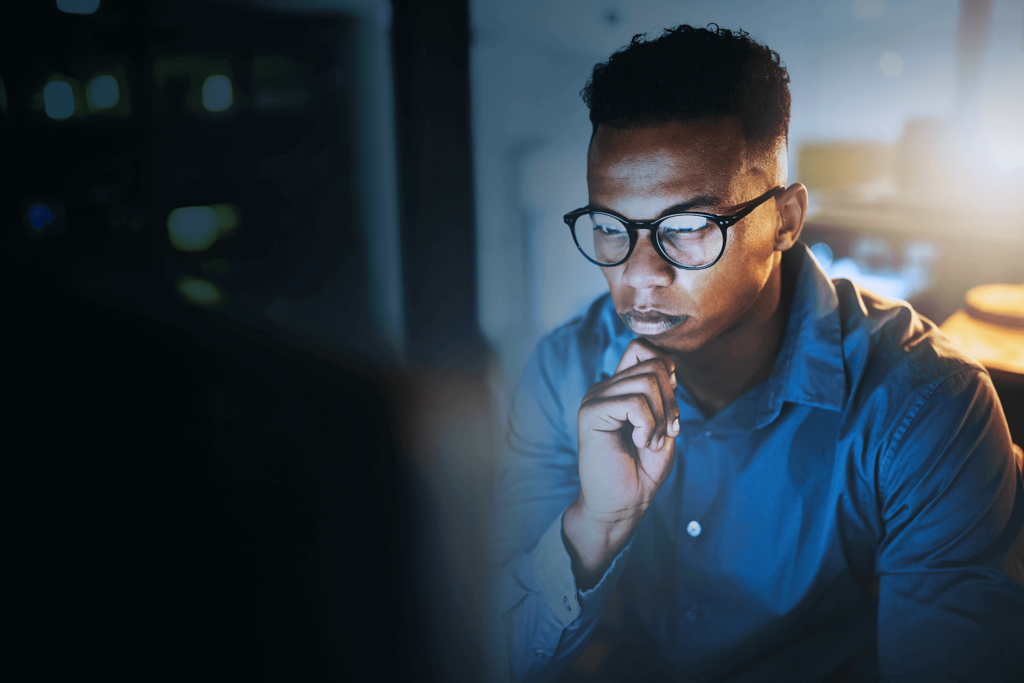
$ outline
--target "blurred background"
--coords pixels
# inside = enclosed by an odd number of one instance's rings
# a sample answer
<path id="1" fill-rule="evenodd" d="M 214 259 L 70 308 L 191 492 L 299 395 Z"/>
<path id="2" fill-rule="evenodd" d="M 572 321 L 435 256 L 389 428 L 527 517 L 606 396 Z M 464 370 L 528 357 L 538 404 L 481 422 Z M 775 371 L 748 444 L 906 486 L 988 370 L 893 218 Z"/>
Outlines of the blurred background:
<path id="1" fill-rule="evenodd" d="M 600 272 L 577 253 L 560 215 L 586 203 L 585 160 L 591 125 L 579 94 L 592 68 L 637 34 L 681 23 L 741 28 L 779 53 L 793 80 L 788 181 L 807 184 L 812 203 L 804 238 L 827 273 L 910 302 L 989 366 L 1019 444 L 1024 382 L 1024 185 L 1024 0 L 673 1 L 493 0 L 50 0 L 0 6 L 0 130 L 5 175 L 0 186 L 8 347 L 4 374 L 10 402 L 5 484 L 12 521 L 13 604 L 19 648 L 39 671 L 99 671 L 118 679 L 155 671 L 268 680 L 334 680 L 365 669 L 399 680 L 478 680 L 482 677 L 487 528 L 493 473 L 511 391 L 539 337 L 580 313 L 606 288 Z"/>

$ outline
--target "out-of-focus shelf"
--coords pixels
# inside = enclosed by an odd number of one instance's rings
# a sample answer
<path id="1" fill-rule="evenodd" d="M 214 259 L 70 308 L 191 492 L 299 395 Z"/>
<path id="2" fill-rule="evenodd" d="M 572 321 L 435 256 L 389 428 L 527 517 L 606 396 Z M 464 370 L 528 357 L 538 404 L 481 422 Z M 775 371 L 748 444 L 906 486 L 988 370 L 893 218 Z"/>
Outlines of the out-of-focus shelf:
<path id="1" fill-rule="evenodd" d="M 893 197 L 885 197 L 870 201 L 861 200 L 846 193 L 822 191 L 815 198 L 821 208 L 807 217 L 807 224 L 822 228 L 835 228 L 857 232 L 866 236 L 896 237 L 933 240 L 945 243 L 957 241 L 969 248 L 976 246 L 989 249 L 1024 248 L 1024 213 L 987 212 L 980 208 L 976 211 L 954 210 L 910 202 Z M 1024 250 L 1020 260 L 1024 262 Z"/>

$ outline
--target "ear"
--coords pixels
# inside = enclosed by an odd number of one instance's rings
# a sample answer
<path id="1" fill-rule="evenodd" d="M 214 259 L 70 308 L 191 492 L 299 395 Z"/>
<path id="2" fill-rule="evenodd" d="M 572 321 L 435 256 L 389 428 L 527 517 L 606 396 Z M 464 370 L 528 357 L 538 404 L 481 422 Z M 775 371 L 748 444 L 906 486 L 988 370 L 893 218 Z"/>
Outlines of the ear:
<path id="1" fill-rule="evenodd" d="M 795 183 L 775 197 L 779 220 L 776 231 L 774 248 L 778 251 L 785 251 L 791 248 L 799 238 L 802 230 L 807 212 L 808 202 L 808 196 L 806 188 L 800 183 Z"/>

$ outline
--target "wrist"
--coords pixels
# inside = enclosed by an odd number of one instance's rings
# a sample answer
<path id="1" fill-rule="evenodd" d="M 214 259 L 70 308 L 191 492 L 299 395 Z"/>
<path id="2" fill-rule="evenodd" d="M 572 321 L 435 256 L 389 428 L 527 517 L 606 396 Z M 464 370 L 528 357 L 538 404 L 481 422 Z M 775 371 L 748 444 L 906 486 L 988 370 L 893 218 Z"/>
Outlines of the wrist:
<path id="1" fill-rule="evenodd" d="M 578 587 L 582 590 L 588 589 L 598 582 L 612 561 L 627 544 L 642 520 L 646 507 L 613 514 L 606 514 L 588 510 L 583 500 L 579 499 L 565 511 L 563 518 L 563 540 L 572 559 Z"/>
<path id="2" fill-rule="evenodd" d="M 616 545 L 631 533 L 638 526 L 644 515 L 648 506 L 644 505 L 614 512 L 604 512 L 590 508 L 587 504 L 585 498 L 581 495 L 567 511 L 567 516 L 572 517 L 573 523 L 577 525 L 581 533 L 586 534 L 588 540 L 610 546 Z"/>

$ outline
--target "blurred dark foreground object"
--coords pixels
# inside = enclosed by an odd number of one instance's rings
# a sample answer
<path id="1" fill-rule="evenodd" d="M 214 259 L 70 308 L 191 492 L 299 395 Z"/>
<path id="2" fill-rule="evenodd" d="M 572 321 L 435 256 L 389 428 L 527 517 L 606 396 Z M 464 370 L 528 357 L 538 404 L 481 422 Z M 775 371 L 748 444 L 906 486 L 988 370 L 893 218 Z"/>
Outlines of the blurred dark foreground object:
<path id="1" fill-rule="evenodd" d="M 408 679 L 399 538 L 401 505 L 387 381 L 320 359 L 193 309 L 176 306 L 177 326 L 144 320 L 87 301 L 40 270 L 13 263 L 5 269 L 6 394 L 4 497 L 9 506 L 5 564 L 12 569 L 7 612 L 15 640 L 8 646 L 40 680 L 63 674 L 99 673 L 105 680 L 198 679 L 215 680 L 337 680 L 367 666 L 378 680 Z"/>

